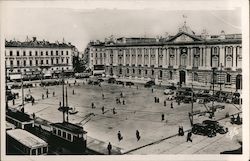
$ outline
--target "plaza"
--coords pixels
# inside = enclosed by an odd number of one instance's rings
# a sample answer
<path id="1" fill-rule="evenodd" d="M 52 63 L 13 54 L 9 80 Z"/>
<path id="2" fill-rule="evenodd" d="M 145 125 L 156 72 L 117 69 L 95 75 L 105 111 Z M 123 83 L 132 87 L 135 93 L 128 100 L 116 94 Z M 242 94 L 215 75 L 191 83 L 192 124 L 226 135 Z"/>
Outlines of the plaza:
<path id="1" fill-rule="evenodd" d="M 71 85 L 66 85 L 68 93 L 68 102 L 70 107 L 75 107 L 78 113 L 74 115 L 69 115 L 69 122 L 81 125 L 87 132 L 88 138 L 103 142 L 103 148 L 100 152 L 107 154 L 106 148 L 109 141 L 118 150 L 120 154 L 211 154 L 218 154 L 223 151 L 232 150 L 240 148 L 240 144 L 238 142 L 242 140 L 241 125 L 232 125 L 229 118 L 225 118 L 226 112 L 230 115 L 240 113 L 241 107 L 238 105 L 220 103 L 225 105 L 225 109 L 216 111 L 214 120 L 219 120 L 221 124 L 229 129 L 229 133 L 225 134 L 219 134 L 211 139 L 206 136 L 192 135 L 193 143 L 186 142 L 186 136 L 177 136 L 179 126 L 183 126 L 184 131 L 192 129 L 188 114 L 191 110 L 191 104 L 186 104 L 182 103 L 178 106 L 177 102 L 173 101 L 173 109 L 170 108 L 171 101 L 166 101 L 166 107 L 163 103 L 167 96 L 163 92 L 165 88 L 157 86 L 153 88 L 153 93 L 151 88 L 145 88 L 143 84 L 136 83 L 132 87 L 113 84 L 109 84 L 103 81 L 100 86 L 87 84 L 86 80 L 80 80 L 70 79 L 65 81 Z M 31 94 L 35 99 L 35 104 L 25 103 L 25 112 L 31 115 L 35 113 L 36 117 L 46 120 L 52 123 L 62 121 L 62 112 L 58 111 L 59 103 L 62 99 L 62 85 L 41 87 L 30 88 L 30 93 L 28 88 L 24 89 L 24 94 Z M 193 111 L 206 111 L 204 105 L 195 102 Z M 194 123 L 198 123 L 208 119 L 208 116 L 194 116 Z M 21 96 L 16 101 L 14 106 L 9 102 L 10 107 L 18 108 L 21 103 Z M 125 101 L 125 105 L 116 103 L 117 98 Z M 141 138 L 137 142 L 136 133 L 137 129 L 140 133 Z M 123 138 L 121 141 L 118 140 L 117 135 L 119 130 Z M 160 101 L 157 103 L 154 102 L 154 97 L 158 97 Z M 15 88 L 14 92 L 21 92 L 21 90 Z M 161 115 L 164 114 L 165 118 L 162 122 Z M 49 92 L 48 99 L 46 96 L 47 89 Z M 113 108 L 115 108 L 116 114 L 113 114 Z M 104 105 L 104 114 L 101 112 Z M 123 97 L 119 98 L 122 91 Z M 90 107 L 94 103 L 95 108 Z M 210 102 L 207 106 L 213 106 Z M 55 96 L 51 95 L 55 91 Z M 44 93 L 44 99 L 41 98 Z M 74 85 L 75 80 L 77 83 Z M 215 105 L 219 103 L 215 102 Z"/>

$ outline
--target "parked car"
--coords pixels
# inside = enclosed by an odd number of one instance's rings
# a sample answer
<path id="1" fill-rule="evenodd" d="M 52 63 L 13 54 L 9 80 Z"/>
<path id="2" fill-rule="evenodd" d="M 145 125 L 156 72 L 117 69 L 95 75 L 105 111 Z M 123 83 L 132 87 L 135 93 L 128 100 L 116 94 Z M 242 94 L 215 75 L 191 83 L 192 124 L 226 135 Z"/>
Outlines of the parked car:
<path id="1" fill-rule="evenodd" d="M 27 94 L 29 95 L 26 95 L 24 100 L 25 102 L 29 102 L 32 101 L 33 97 L 34 96 Z"/>
<path id="2" fill-rule="evenodd" d="M 218 121 L 210 120 L 205 120 L 201 123 L 207 125 L 208 127 L 214 129 L 217 133 L 224 134 L 228 132 L 226 128 L 225 130 L 224 127 L 220 125 Z"/>
<path id="3" fill-rule="evenodd" d="M 107 82 L 112 84 L 116 83 L 116 79 L 114 78 L 110 78 L 107 80 L 109 81 Z"/>
<path id="4" fill-rule="evenodd" d="M 165 89 L 164 92 L 165 95 L 170 95 L 174 94 L 174 91 L 170 89 Z"/>
<path id="5" fill-rule="evenodd" d="M 151 80 L 151 81 L 146 82 L 146 85 L 145 83 L 144 87 L 149 88 L 153 86 L 154 84 L 155 86 L 155 82 Z"/>
<path id="6" fill-rule="evenodd" d="M 166 89 L 176 90 L 178 88 L 173 85 L 170 86 L 166 86 Z"/>
<path id="7" fill-rule="evenodd" d="M 208 136 L 208 137 L 212 137 L 216 136 L 216 131 L 208 126 L 209 125 L 201 123 L 197 123 L 193 125 L 192 129 L 192 133 L 199 135 Z"/>
<path id="8" fill-rule="evenodd" d="M 126 82 L 126 86 L 130 86 L 135 84 L 132 82 Z"/>

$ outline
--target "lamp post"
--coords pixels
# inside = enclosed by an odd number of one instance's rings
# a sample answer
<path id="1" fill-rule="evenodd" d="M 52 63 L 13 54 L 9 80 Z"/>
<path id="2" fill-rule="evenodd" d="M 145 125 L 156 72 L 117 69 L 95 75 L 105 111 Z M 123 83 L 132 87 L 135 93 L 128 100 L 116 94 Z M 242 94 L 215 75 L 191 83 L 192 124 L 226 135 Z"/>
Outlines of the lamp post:
<path id="1" fill-rule="evenodd" d="M 212 99 L 213 97 L 212 102 L 212 108 L 214 105 L 214 91 L 215 77 L 215 70 L 218 68 L 214 67 L 212 69 L 212 86 L 213 84 L 212 88 L 213 90 Z"/>

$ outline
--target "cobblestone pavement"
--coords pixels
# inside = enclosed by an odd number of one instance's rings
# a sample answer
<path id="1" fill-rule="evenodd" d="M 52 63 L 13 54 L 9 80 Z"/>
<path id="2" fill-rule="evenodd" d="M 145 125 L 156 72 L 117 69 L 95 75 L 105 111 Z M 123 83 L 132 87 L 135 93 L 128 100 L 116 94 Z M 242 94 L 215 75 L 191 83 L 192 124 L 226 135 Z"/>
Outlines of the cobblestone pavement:
<path id="1" fill-rule="evenodd" d="M 163 89 L 156 88 L 152 94 L 151 89 L 144 88 L 142 85 L 130 87 L 124 87 L 121 85 L 112 85 L 104 83 L 101 87 L 90 85 L 85 85 L 77 79 L 77 85 L 67 86 L 69 101 L 69 105 L 76 108 L 79 112 L 77 114 L 69 116 L 69 121 L 73 123 L 81 123 L 91 138 L 95 138 L 106 143 L 111 142 L 111 144 L 121 149 L 121 153 L 125 153 L 129 151 L 177 134 L 179 125 L 183 126 L 185 131 L 191 127 L 188 115 L 191 109 L 191 104 L 184 104 L 178 105 L 173 101 L 174 109 L 170 109 L 170 100 L 165 107 L 162 101 L 167 97 L 163 93 Z M 232 139 L 226 135 L 218 135 L 213 138 L 209 138 L 197 135 L 193 135 L 193 143 L 186 142 L 186 137 L 173 137 L 160 142 L 132 152 L 129 154 L 180 154 L 178 153 L 190 154 L 194 153 L 199 154 L 214 154 L 226 150 L 235 149 L 239 147 L 238 140 L 241 140 L 241 126 L 237 127 L 238 134 Z M 25 103 L 25 112 L 30 114 L 34 113 L 38 116 L 51 122 L 55 122 L 62 121 L 62 113 L 57 110 L 59 106 L 59 101 L 62 101 L 62 86 L 51 86 L 47 87 L 41 87 L 31 88 L 30 94 L 35 98 L 36 102 L 33 106 L 29 103 Z M 231 115 L 240 111 L 231 104 L 225 104 L 225 110 L 218 110 L 215 114 L 215 119 L 224 118 L 227 112 Z M 229 118 L 221 120 L 221 123 L 231 129 L 235 127 L 229 123 Z M 205 106 L 194 102 L 194 110 L 198 110 L 205 111 Z M 193 122 L 199 122 L 209 118 L 206 116 L 195 116 Z M 119 98 L 122 91 L 124 97 L 120 99 L 125 101 L 125 105 L 120 104 L 116 104 L 116 98 Z M 123 137 L 122 141 L 118 141 L 117 134 L 120 130 Z M 136 130 L 139 130 L 141 139 L 137 142 L 136 134 Z M 18 105 L 21 104 L 21 96 L 13 107 L 18 108 Z M 160 97 L 160 103 L 154 103 L 154 97 Z M 161 121 L 161 114 L 165 114 L 165 120 Z M 47 88 L 49 91 L 49 95 L 46 99 L 46 92 Z M 29 93 L 29 89 L 24 89 L 25 94 Z M 104 114 L 102 114 L 101 107 L 104 106 Z M 90 108 L 93 101 L 95 108 Z M 116 114 L 113 114 L 112 109 L 115 108 Z M 56 96 L 51 96 L 54 91 Z M 42 92 L 45 97 L 42 100 Z M 21 93 L 20 90 L 13 90 Z M 101 97 L 104 93 L 104 99 Z M 68 82 L 72 83 L 73 79 Z M 10 106 L 13 103 L 9 102 Z M 73 96 L 73 89 L 75 93 Z"/>

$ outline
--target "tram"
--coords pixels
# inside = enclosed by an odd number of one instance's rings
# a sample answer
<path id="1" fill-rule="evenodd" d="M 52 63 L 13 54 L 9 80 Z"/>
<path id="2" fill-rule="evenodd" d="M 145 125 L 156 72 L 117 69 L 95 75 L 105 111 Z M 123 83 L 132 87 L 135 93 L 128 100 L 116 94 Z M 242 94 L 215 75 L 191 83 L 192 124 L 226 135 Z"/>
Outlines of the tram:
<path id="1" fill-rule="evenodd" d="M 12 129 L 14 130 L 10 130 L 6 131 L 6 145 L 7 155 L 14 155 L 12 154 L 21 155 L 46 155 L 48 152 L 48 143 L 36 136 L 24 130 L 20 129 Z"/>

